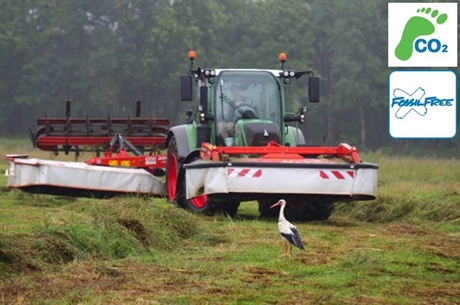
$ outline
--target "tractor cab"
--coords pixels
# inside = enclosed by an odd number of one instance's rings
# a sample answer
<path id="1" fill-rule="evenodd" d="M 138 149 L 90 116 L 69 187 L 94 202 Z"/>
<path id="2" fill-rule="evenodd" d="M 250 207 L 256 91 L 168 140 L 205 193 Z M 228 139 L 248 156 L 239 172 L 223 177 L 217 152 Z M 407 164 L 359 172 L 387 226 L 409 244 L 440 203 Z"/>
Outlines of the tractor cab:
<path id="1" fill-rule="evenodd" d="M 220 71 L 215 83 L 211 87 L 212 97 L 208 98 L 209 102 L 208 107 L 215 106 L 214 112 L 214 129 L 215 143 L 220 146 L 266 146 L 270 141 L 281 142 L 281 105 L 280 91 L 275 77 L 270 72 L 264 71 L 239 70 L 235 71 L 228 70 L 226 71 Z"/>
<path id="2" fill-rule="evenodd" d="M 285 107 L 284 86 L 289 85 L 293 79 L 297 79 L 305 74 L 309 74 L 309 87 L 308 93 L 310 102 L 319 102 L 319 79 L 313 76 L 311 71 L 284 70 L 285 55 L 281 52 L 280 59 L 282 70 L 232 69 L 210 69 L 192 68 L 196 55 L 192 50 L 189 54 L 191 65 L 188 75 L 181 76 L 181 100 L 186 101 L 193 100 L 193 79 L 197 88 L 196 98 L 199 102 L 196 115 L 196 121 L 190 118 L 189 122 L 197 124 L 197 148 L 204 142 L 219 146 L 266 146 L 270 141 L 282 145 L 293 145 L 304 144 L 303 136 L 298 128 L 290 128 L 284 123 L 296 121 L 303 123 L 307 108 L 302 106 L 297 114 L 285 114 Z M 193 112 L 189 110 L 189 115 L 192 116 Z"/>

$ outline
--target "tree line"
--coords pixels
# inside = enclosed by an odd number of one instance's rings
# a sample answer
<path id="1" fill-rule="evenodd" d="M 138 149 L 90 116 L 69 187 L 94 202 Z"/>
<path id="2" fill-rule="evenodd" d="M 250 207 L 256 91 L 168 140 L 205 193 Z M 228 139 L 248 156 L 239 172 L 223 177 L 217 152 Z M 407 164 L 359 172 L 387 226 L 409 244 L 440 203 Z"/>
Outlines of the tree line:
<path id="1" fill-rule="evenodd" d="M 27 136 L 27 127 L 33 128 L 38 117 L 64 117 L 66 98 L 72 99 L 72 117 L 105 117 L 134 116 L 136 99 L 142 98 L 142 116 L 170 118 L 171 125 L 185 122 L 185 110 L 194 106 L 179 101 L 179 75 L 186 73 L 189 67 L 187 52 L 192 49 L 197 53 L 196 65 L 201 67 L 256 68 L 279 69 L 278 55 L 281 51 L 287 54 L 286 67 L 296 69 L 312 69 L 321 79 L 321 103 L 309 105 L 306 123 L 302 127 L 309 144 L 322 144 L 335 145 L 345 141 L 363 150 L 382 150 L 388 153 L 412 153 L 429 151 L 459 157 L 460 137 L 448 140 L 394 140 L 388 134 L 388 97 L 387 78 L 391 69 L 387 68 L 388 1 L 380 0 L 239 0 L 223 1 L 195 0 L 108 0 L 97 1 L 77 0 L 5 0 L 0 2 L 0 136 Z M 290 110 L 295 111 L 302 103 L 306 87 L 294 84 L 289 88 Z"/>

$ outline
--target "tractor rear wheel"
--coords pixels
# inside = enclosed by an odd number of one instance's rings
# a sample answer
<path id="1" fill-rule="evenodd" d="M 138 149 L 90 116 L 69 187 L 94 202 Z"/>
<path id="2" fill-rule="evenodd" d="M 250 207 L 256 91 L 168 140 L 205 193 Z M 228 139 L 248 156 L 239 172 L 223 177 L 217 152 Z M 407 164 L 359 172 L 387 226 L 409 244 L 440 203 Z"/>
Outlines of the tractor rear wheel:
<path id="1" fill-rule="evenodd" d="M 166 173 L 166 183 L 167 197 L 170 202 L 176 202 L 179 206 L 184 207 L 184 197 L 182 189 L 182 184 L 178 182 L 179 170 L 181 166 L 181 163 L 178 156 L 177 143 L 174 136 L 169 140 L 167 152 Z"/>

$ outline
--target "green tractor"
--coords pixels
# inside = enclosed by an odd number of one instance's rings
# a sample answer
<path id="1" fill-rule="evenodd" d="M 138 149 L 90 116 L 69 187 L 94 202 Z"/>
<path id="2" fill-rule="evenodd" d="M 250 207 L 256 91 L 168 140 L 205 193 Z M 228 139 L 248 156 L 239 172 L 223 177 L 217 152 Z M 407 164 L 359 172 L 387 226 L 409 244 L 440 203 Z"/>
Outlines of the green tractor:
<path id="1" fill-rule="evenodd" d="M 189 55 L 191 66 L 187 75 L 182 75 L 180 79 L 182 101 L 197 101 L 196 111 L 188 110 L 188 123 L 170 128 L 167 138 L 166 190 L 168 199 L 187 209 L 199 213 L 223 212 L 231 216 L 235 216 L 241 201 L 258 201 L 261 216 L 272 216 L 278 212 L 268 208 L 282 197 L 289 202 L 285 212 L 288 217 L 300 220 L 326 220 L 331 215 L 335 202 L 343 200 L 367 200 L 375 198 L 376 184 L 376 166 L 368 164 L 364 168 L 355 148 L 343 143 L 337 147 L 307 147 L 301 129 L 286 123 L 293 122 L 304 123 L 308 107 L 301 107 L 296 114 L 287 113 L 284 87 L 303 76 L 308 77 L 308 101 L 314 103 L 319 102 L 319 78 L 314 76 L 312 71 L 299 71 L 284 68 L 286 57 L 284 53 L 280 53 L 281 70 L 194 68 L 195 52 L 191 51 Z M 360 176 L 373 179 L 361 189 L 354 184 Z M 321 175 L 335 174 L 347 179 L 322 179 Z"/>

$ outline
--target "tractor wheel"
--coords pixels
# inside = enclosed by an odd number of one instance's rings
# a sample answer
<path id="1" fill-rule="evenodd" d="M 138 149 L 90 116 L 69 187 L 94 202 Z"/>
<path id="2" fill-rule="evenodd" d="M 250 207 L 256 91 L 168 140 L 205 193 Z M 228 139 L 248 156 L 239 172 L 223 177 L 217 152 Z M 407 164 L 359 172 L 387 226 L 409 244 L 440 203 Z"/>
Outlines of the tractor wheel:
<path id="1" fill-rule="evenodd" d="M 166 169 L 166 183 L 167 197 L 170 202 L 176 201 L 179 206 L 184 207 L 184 198 L 182 188 L 181 189 L 182 184 L 178 182 L 179 170 L 181 166 L 181 163 L 177 154 L 177 143 L 174 135 L 170 140 L 168 144 L 167 156 Z"/>
<path id="2" fill-rule="evenodd" d="M 201 195 L 203 196 L 200 196 L 185 200 L 185 207 L 190 210 L 197 213 L 212 215 L 217 210 L 215 205 L 212 201 L 207 198 L 209 197 L 205 195 Z M 184 183 L 185 183 L 185 179 L 184 178 Z M 184 185 L 184 190 L 185 188 L 185 184 Z"/>
<path id="3" fill-rule="evenodd" d="M 221 213 L 232 217 L 236 216 L 240 203 L 239 201 L 218 202 L 214 202 L 206 195 L 202 195 L 200 196 L 185 200 L 185 207 L 193 212 L 210 215 L 214 215 L 216 213 Z M 184 191 L 186 189 L 185 182 L 185 178 L 183 187 Z"/>
<path id="4" fill-rule="evenodd" d="M 266 218 L 277 217 L 279 214 L 279 207 L 271 209 L 269 208 L 277 201 L 260 200 L 258 202 L 258 206 L 259 212 L 261 217 L 268 217 Z"/>
<path id="5" fill-rule="evenodd" d="M 218 206 L 218 211 L 223 214 L 227 215 L 233 218 L 234 217 L 237 215 L 237 212 L 240 205 L 240 201 L 228 201 L 230 202 L 220 203 Z"/>
<path id="6" fill-rule="evenodd" d="M 325 221 L 330 217 L 335 206 L 335 203 L 315 203 L 305 202 L 296 206 L 286 206 L 285 213 L 286 218 L 301 221 Z"/>
<path id="7" fill-rule="evenodd" d="M 335 205 L 334 201 L 330 203 L 312 203 L 311 205 L 315 212 L 312 214 L 316 216 L 314 220 L 324 221 L 328 219 L 331 215 L 335 206 Z"/>
<path id="8" fill-rule="evenodd" d="M 186 182 L 186 178 L 184 175 L 184 178 L 182 182 L 182 188 L 184 191 L 184 207 L 196 213 L 211 215 L 218 211 L 217 209 L 217 205 L 210 200 L 209 199 L 207 195 L 203 195 L 199 196 L 189 199 L 185 199 Z M 191 163 L 192 162 L 195 161 L 198 157 L 198 155 L 196 158 L 192 159 Z"/>

